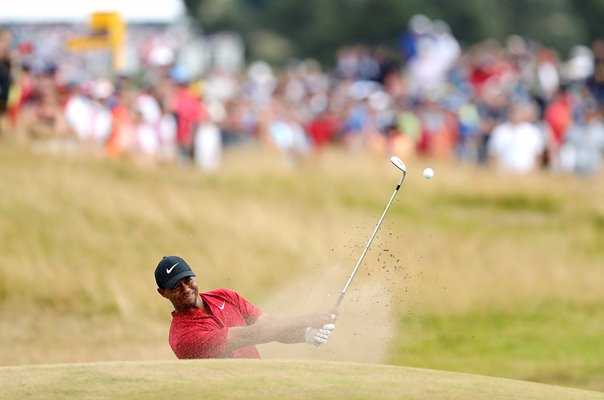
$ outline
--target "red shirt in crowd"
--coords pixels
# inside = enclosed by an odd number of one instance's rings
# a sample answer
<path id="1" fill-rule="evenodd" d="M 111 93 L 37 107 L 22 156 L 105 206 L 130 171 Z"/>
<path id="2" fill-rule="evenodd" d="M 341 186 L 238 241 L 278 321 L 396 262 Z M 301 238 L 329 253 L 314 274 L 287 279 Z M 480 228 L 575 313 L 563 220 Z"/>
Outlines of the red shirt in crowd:
<path id="1" fill-rule="evenodd" d="M 544 114 L 544 120 L 551 129 L 553 141 L 559 146 L 564 140 L 566 133 L 572 122 L 573 117 L 572 114 L 572 106 L 570 96 L 567 94 L 563 94 L 554 99 L 547 107 Z"/>
<path id="2" fill-rule="evenodd" d="M 233 350 L 232 352 L 226 354 L 226 339 L 229 327 L 252 325 L 262 314 L 262 311 L 250 303 L 237 293 L 226 289 L 218 289 L 210 292 L 200 294 L 204 304 L 204 309 L 195 309 L 185 312 L 172 311 L 172 320 L 169 337 L 169 343 L 176 356 L 180 359 L 207 358 L 260 358 L 260 354 L 254 345 Z"/>
<path id="3" fill-rule="evenodd" d="M 193 142 L 195 125 L 201 122 L 205 119 L 205 110 L 202 102 L 190 92 L 188 88 L 184 87 L 178 89 L 173 96 L 173 103 L 174 111 L 177 117 L 177 131 L 176 140 L 179 145 L 186 148 L 192 146 Z"/>

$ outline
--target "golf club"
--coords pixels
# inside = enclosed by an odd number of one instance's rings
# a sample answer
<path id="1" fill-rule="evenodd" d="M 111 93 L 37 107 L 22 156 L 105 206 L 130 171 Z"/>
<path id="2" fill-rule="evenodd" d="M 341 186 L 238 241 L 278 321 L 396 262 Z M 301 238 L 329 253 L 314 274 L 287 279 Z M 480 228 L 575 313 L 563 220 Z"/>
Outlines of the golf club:
<path id="1" fill-rule="evenodd" d="M 406 167 L 400 158 L 393 156 L 390 160 L 403 174 L 400 179 L 374 230 L 357 263 L 337 300 L 335 307 L 337 309 L 341 303 L 345 295 L 367 252 L 373 240 L 377 233 L 384 218 L 392 203 L 406 176 Z M 335 319 L 335 315 L 331 317 Z"/>

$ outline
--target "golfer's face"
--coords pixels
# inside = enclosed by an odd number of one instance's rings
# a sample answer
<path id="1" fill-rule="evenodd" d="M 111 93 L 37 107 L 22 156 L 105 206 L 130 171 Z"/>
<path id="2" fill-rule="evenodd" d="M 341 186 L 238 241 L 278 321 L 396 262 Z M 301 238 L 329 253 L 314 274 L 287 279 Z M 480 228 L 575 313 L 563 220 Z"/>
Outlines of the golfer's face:
<path id="1" fill-rule="evenodd" d="M 195 307 L 198 296 L 198 288 L 196 282 L 195 277 L 187 277 L 178 281 L 174 288 L 170 289 L 164 289 L 165 297 L 171 301 L 176 310 L 180 310 Z"/>

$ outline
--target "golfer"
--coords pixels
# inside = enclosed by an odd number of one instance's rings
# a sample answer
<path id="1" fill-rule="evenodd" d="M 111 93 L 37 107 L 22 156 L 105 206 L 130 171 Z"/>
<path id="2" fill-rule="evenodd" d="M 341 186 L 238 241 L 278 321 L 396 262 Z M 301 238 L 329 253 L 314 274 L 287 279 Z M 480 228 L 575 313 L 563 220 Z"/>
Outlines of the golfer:
<path id="1" fill-rule="evenodd" d="M 178 256 L 165 256 L 158 264 L 154 272 L 159 294 L 170 301 L 174 307 L 169 335 L 169 343 L 176 356 L 180 359 L 213 358 L 261 358 L 255 345 L 274 341 L 284 343 L 306 343 L 318 346 L 326 343 L 333 329 L 337 314 L 335 309 L 317 313 L 284 319 L 272 318 L 237 293 L 227 289 L 219 289 L 204 293 L 199 293 L 194 273 L 186 262 Z"/>

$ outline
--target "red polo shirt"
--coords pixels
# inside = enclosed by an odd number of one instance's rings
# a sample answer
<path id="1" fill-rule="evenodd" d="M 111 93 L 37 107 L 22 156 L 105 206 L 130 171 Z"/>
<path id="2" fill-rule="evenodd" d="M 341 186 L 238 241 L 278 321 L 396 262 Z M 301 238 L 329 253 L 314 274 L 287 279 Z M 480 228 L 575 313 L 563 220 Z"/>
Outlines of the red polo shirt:
<path id="1" fill-rule="evenodd" d="M 230 354 L 225 352 L 228 327 L 246 326 L 254 323 L 263 312 L 236 293 L 227 289 L 217 289 L 200 295 L 205 305 L 204 309 L 195 309 L 185 312 L 172 311 L 172 320 L 169 337 L 169 343 L 176 356 L 180 359 L 207 358 L 261 358 L 256 346 L 249 346 L 233 350 Z"/>

